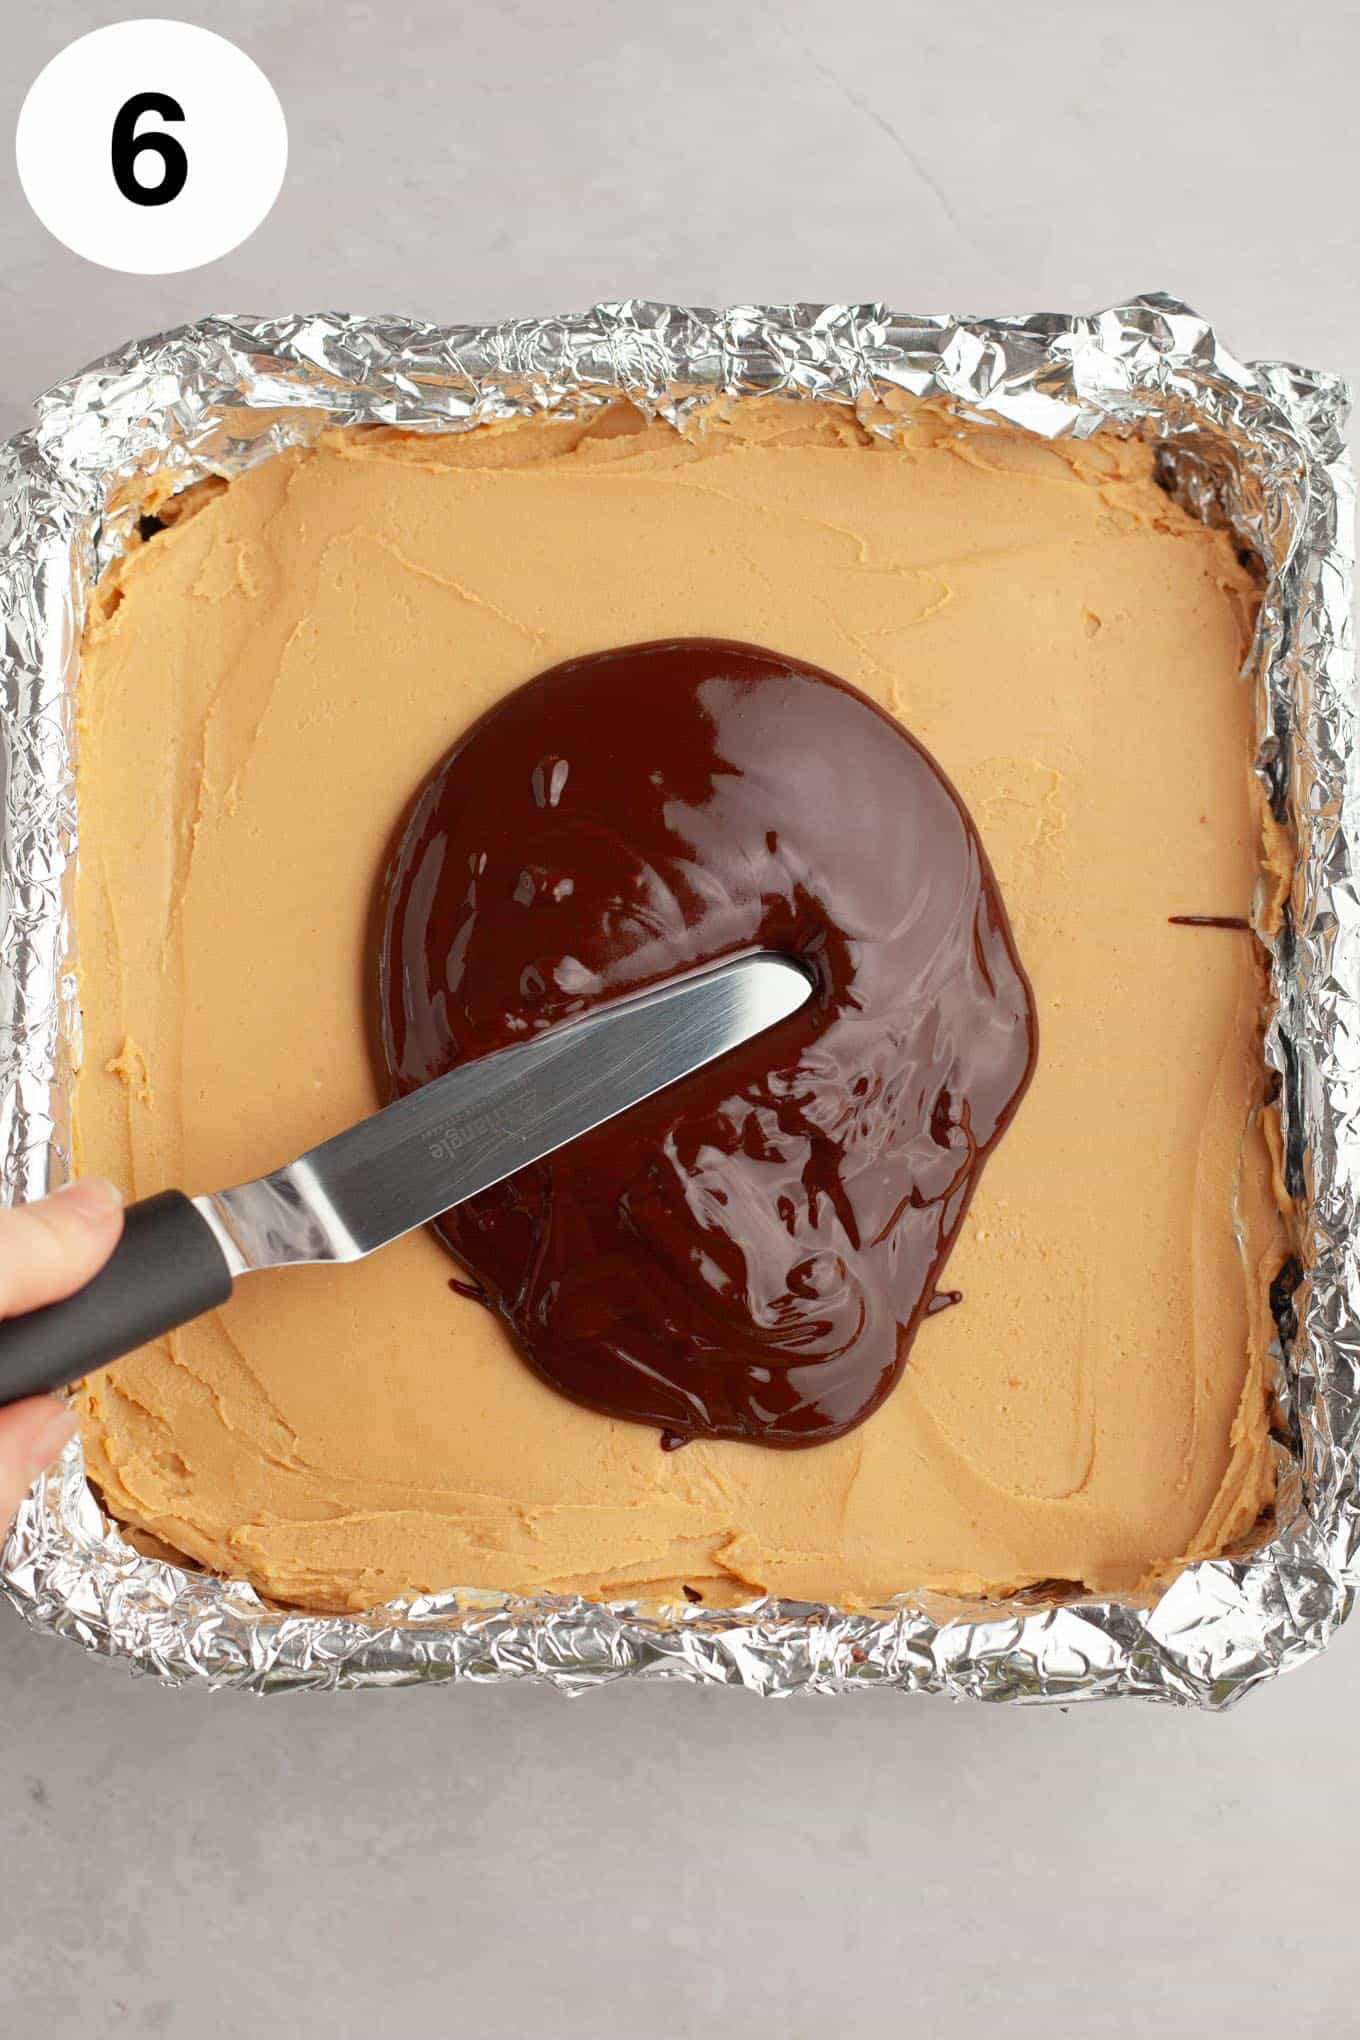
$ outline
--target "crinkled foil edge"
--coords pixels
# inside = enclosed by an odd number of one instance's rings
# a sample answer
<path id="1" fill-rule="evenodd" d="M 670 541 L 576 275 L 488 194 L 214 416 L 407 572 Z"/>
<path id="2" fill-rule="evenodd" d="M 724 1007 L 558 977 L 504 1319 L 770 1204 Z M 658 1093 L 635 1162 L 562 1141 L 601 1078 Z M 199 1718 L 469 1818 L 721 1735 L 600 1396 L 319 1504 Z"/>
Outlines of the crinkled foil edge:
<path id="1" fill-rule="evenodd" d="M 330 422 L 451 430 L 512 414 L 596 404 L 620 393 L 669 418 L 720 393 L 777 392 L 863 405 L 894 392 L 950 399 L 972 418 L 1006 420 L 1050 438 L 1130 428 L 1163 440 L 1175 484 L 1203 515 L 1227 519 L 1268 565 L 1268 586 L 1253 657 L 1261 714 L 1260 772 L 1300 841 L 1297 879 L 1273 960 L 1275 1004 L 1266 1050 L 1281 1079 L 1289 1182 L 1304 1202 L 1309 1273 L 1287 1310 L 1280 1376 L 1286 1460 L 1275 1540 L 1249 1557 L 1193 1563 L 1147 1609 L 1100 1601 L 943 1614 L 904 1604 L 866 1615 L 785 1602 L 656 1616 L 625 1605 L 445 1592 L 353 1619 L 279 1613 L 247 1587 L 139 1556 L 103 1515 L 84 1478 L 78 1443 L 24 1503 L 0 1561 L 0 1583 L 29 1622 L 167 1680 L 268 1691 L 433 1681 L 537 1678 L 574 1693 L 620 1677 L 692 1679 L 780 1695 L 887 1687 L 991 1700 L 1071 1702 L 1119 1694 L 1219 1708 L 1320 1651 L 1350 1609 L 1360 1537 L 1360 1268 L 1360 908 L 1356 872 L 1358 797 L 1350 601 L 1352 478 L 1341 438 L 1349 394 L 1336 378 L 1279 363 L 1240 364 L 1191 309 L 1157 294 L 1088 317 L 906 317 L 877 306 L 686 309 L 634 300 L 559 319 L 456 329 L 344 315 L 215 318 L 128 346 L 43 396 L 33 426 L 0 449 L 0 765 L 0 1191 L 33 1196 L 64 1171 L 63 1121 L 78 1022 L 68 948 L 67 868 L 74 849 L 73 690 L 87 589 L 126 539 L 138 475 L 232 473 Z"/>

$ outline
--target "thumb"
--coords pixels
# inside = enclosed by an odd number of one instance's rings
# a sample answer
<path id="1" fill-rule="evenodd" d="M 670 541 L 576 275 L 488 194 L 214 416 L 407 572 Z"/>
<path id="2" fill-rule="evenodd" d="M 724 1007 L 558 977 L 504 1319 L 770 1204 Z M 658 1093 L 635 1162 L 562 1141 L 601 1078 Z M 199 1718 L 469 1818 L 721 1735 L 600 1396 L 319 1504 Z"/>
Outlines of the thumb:
<path id="1" fill-rule="evenodd" d="M 22 1498 L 39 1474 L 52 1463 L 77 1428 L 74 1413 L 50 1396 L 41 1395 L 0 1410 L 0 1537 L 11 1522 Z"/>
<path id="2" fill-rule="evenodd" d="M 98 1178 L 82 1178 L 67 1185 L 55 1195 L 27 1205 L 0 1210 L 0 1317 L 15 1315 L 68 1296 L 91 1279 L 111 1253 L 122 1228 L 121 1197 L 115 1186 Z"/>
<path id="3" fill-rule="evenodd" d="M 96 1274 L 113 1249 L 122 1226 L 121 1199 L 115 1187 L 95 1178 L 75 1182 L 54 1196 L 26 1206 L 0 1210 L 0 1317 L 26 1311 L 69 1295 Z M 0 1410 L 0 1534 L 8 1526 L 25 1492 L 43 1469 L 53 1461 L 75 1429 L 75 1418 L 63 1404 L 48 1396 L 36 1396 Z"/>

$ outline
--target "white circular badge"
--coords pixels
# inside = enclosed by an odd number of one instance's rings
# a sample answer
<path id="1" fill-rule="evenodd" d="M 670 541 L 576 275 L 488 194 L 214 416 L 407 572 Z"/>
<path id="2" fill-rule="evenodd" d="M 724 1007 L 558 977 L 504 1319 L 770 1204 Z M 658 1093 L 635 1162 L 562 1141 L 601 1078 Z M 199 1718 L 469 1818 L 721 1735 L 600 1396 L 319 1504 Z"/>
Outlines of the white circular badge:
<path id="1" fill-rule="evenodd" d="M 98 29 L 68 45 L 39 73 L 22 106 L 15 140 L 18 173 L 26 198 L 46 228 L 74 252 L 107 268 L 142 274 L 163 274 L 195 268 L 227 253 L 251 234 L 268 213 L 282 185 L 287 159 L 287 127 L 277 95 L 259 67 L 231 42 L 205 29 L 174 20 L 133 20 Z"/>

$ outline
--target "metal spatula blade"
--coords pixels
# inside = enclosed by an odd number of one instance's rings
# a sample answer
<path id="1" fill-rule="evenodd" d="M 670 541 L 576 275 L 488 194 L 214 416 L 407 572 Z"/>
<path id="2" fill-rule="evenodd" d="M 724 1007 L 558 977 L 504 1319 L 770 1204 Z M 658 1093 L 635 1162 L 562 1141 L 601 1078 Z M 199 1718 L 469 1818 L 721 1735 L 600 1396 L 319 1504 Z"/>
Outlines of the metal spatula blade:
<path id="1" fill-rule="evenodd" d="M 0 1324 L 0 1403 L 65 1385 L 226 1300 L 235 1278 L 252 1270 L 311 1262 L 349 1261 L 370 1253 L 710 1062 L 798 1010 L 812 992 L 809 975 L 784 957 L 758 954 L 678 979 L 461 1067 L 331 1138 L 270 1175 L 191 1200 L 173 1189 L 128 1206 L 119 1247 L 99 1275 L 71 1297 Z"/>

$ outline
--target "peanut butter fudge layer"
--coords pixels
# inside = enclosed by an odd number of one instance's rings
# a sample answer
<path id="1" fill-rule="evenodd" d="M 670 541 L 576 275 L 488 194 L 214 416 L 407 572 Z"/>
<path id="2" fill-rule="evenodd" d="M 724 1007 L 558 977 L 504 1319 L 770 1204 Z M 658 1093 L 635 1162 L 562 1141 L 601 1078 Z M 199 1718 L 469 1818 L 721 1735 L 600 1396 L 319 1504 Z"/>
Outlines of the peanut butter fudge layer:
<path id="1" fill-rule="evenodd" d="M 657 1430 L 568 1402 L 527 1367 L 496 1316 L 449 1288 L 449 1251 L 425 1231 L 356 1266 L 252 1275 L 224 1309 L 91 1379 L 79 1396 L 90 1468 L 114 1513 L 145 1537 L 301 1607 L 359 1609 L 401 1592 L 458 1585 L 734 1601 L 760 1591 L 870 1606 L 906 1589 L 978 1594 L 1056 1580 L 1133 1593 L 1182 1561 L 1250 1540 L 1274 1487 L 1266 1424 L 1269 1283 L 1286 1251 L 1258 1035 L 1265 980 L 1251 934 L 1172 917 L 1242 918 L 1278 892 L 1285 859 L 1255 796 L 1251 690 L 1240 678 L 1256 592 L 1227 535 L 1200 527 L 1157 487 L 1153 451 L 1134 440 L 1055 445 L 914 408 L 886 442 L 839 408 L 749 399 L 680 432 L 617 405 L 584 422 L 531 421 L 438 438 L 342 431 L 173 501 L 100 585 L 83 659 L 77 919 L 85 1045 L 76 1103 L 78 1162 L 143 1194 L 173 1183 L 193 1193 L 253 1176 L 384 1102 L 370 1034 L 375 888 L 414 792 L 472 722 L 546 667 L 622 644 L 670 637 L 751 640 L 847 680 L 906 728 L 959 790 L 995 872 L 1033 992 L 1042 1051 L 1027 1097 L 982 1177 L 947 1268 L 961 1303 L 922 1322 L 902 1378 L 864 1423 L 814 1450 L 776 1452 L 723 1436 L 660 1451 Z"/>

